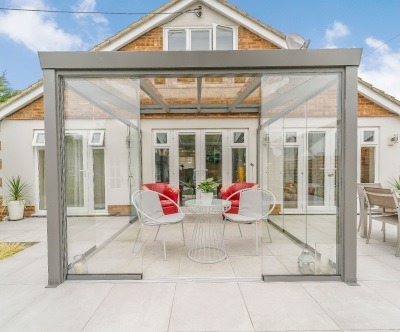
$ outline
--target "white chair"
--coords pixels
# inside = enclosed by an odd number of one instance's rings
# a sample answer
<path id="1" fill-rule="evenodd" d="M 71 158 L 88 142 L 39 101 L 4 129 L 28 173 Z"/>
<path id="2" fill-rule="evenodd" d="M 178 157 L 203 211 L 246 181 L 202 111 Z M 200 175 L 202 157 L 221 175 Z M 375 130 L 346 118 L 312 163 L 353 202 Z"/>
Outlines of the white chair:
<path id="1" fill-rule="evenodd" d="M 236 222 L 239 228 L 240 234 L 242 236 L 240 225 L 242 223 L 255 223 L 256 241 L 256 252 L 258 256 L 258 221 L 265 220 L 269 236 L 270 242 L 272 241 L 267 219 L 269 215 L 273 210 L 276 204 L 276 200 L 274 195 L 270 191 L 259 188 L 250 188 L 241 190 L 233 194 L 226 199 L 228 200 L 235 195 L 240 194 L 239 207 L 238 214 L 224 213 L 225 220 L 223 234 L 225 233 L 226 220 Z"/>
<path id="2" fill-rule="evenodd" d="M 183 225 L 183 220 L 185 215 L 177 204 L 172 200 L 163 194 L 149 190 L 140 190 L 132 194 L 131 200 L 137 212 L 141 225 L 135 240 L 133 251 L 134 251 L 138 238 L 143 226 L 157 226 L 158 228 L 154 241 L 156 239 L 160 227 L 173 224 L 181 223 L 182 229 L 183 242 L 185 246 L 185 241 Z M 178 213 L 168 214 L 169 215 L 164 214 L 160 201 L 159 196 L 169 200 L 178 208 Z M 166 260 L 166 252 L 165 237 L 163 234 L 164 260 Z"/>
<path id="3" fill-rule="evenodd" d="M 364 193 L 364 187 L 375 188 L 382 188 L 382 187 L 381 183 L 358 183 L 357 186 L 357 190 L 359 205 L 360 213 L 359 222 L 358 224 L 357 231 L 360 231 L 361 227 L 361 225 L 363 222 L 367 223 L 366 219 L 367 219 L 366 213 L 365 213 L 368 209 Z M 373 214 L 379 214 L 381 209 L 379 208 L 373 208 L 372 211 Z M 362 202 L 364 202 L 365 206 L 363 206 Z"/>
<path id="4" fill-rule="evenodd" d="M 385 227 L 387 223 L 397 226 L 397 248 L 395 253 L 396 257 L 400 255 L 400 242 L 399 244 L 400 236 L 400 211 L 398 199 L 396 195 L 393 190 L 389 189 L 375 188 L 368 187 L 364 187 L 364 192 L 367 203 L 368 208 L 368 212 L 369 224 L 366 243 L 368 244 L 370 239 L 372 228 L 372 221 L 375 220 L 382 222 L 383 234 L 383 241 L 386 241 Z M 372 214 L 373 206 L 379 206 L 381 209 L 381 214 Z"/>

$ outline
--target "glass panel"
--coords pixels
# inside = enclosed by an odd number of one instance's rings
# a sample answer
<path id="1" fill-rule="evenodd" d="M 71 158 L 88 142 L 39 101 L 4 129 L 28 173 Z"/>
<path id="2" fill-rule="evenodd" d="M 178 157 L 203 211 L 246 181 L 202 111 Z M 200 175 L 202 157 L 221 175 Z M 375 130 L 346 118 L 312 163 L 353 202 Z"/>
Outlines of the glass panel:
<path id="1" fill-rule="evenodd" d="M 46 204 L 46 198 L 45 185 L 46 187 L 45 180 L 45 150 L 41 149 L 39 150 L 38 151 L 38 161 L 39 181 L 39 209 L 41 210 L 45 210 L 47 209 Z"/>
<path id="2" fill-rule="evenodd" d="M 298 198 L 299 200 L 298 191 L 298 175 L 299 155 L 298 157 L 299 147 L 285 147 L 284 150 L 284 209 L 292 208 L 298 208 Z"/>
<path id="3" fill-rule="evenodd" d="M 361 147 L 361 177 L 360 179 L 361 183 L 374 183 L 375 181 L 375 147 Z"/>
<path id="4" fill-rule="evenodd" d="M 342 239 L 337 236 L 339 213 L 336 199 L 340 191 L 340 173 L 337 168 L 340 164 L 339 148 L 340 128 L 335 128 L 340 123 L 340 74 L 290 75 L 277 75 L 263 76 L 261 88 L 262 100 L 260 138 L 261 178 L 261 186 L 271 191 L 276 196 L 276 207 L 268 218 L 269 222 L 261 224 L 263 236 L 263 258 L 262 273 L 266 275 L 335 274 L 339 273 L 337 249 L 338 244 Z"/>
<path id="5" fill-rule="evenodd" d="M 104 149 L 93 149 L 93 180 L 94 202 L 94 209 L 96 210 L 101 209 L 105 209 L 105 176 L 104 153 Z"/>
<path id="6" fill-rule="evenodd" d="M 129 78 L 65 78 L 64 101 L 65 133 L 64 141 L 65 175 L 67 210 L 66 233 L 67 252 L 66 263 L 68 274 L 142 274 L 142 239 L 139 233 L 140 223 L 136 222 L 136 214 L 131 205 L 131 195 L 140 188 L 140 147 L 139 143 L 140 99 L 140 80 Z M 92 139 L 91 134 L 96 132 L 105 133 L 104 149 L 89 148 Z M 97 213 L 99 209 L 108 211 L 107 215 Z M 133 245 L 136 241 L 135 250 Z"/>
<path id="7" fill-rule="evenodd" d="M 162 182 L 169 183 L 169 150 L 170 149 L 167 148 L 163 149 L 155 149 L 155 178 L 156 182 Z"/>
<path id="8" fill-rule="evenodd" d="M 325 138 L 326 134 L 319 132 L 309 132 L 308 135 L 308 206 L 325 206 L 325 156 L 326 158 L 325 149 Z"/>
<path id="9" fill-rule="evenodd" d="M 184 30 L 180 31 L 168 31 L 168 50 L 171 51 L 182 51 L 186 50 L 186 32 L 187 31 Z"/>
<path id="10" fill-rule="evenodd" d="M 168 134 L 166 133 L 156 133 L 156 143 L 159 144 L 168 144 Z"/>
<path id="11" fill-rule="evenodd" d="M 83 167 L 83 137 L 80 135 L 67 135 L 65 138 L 65 152 L 66 174 L 66 197 L 67 207 L 84 207 L 84 196 L 85 194 L 84 189 L 85 171 Z"/>
<path id="12" fill-rule="evenodd" d="M 191 33 L 191 49 L 192 51 L 201 50 L 210 50 L 210 31 L 208 30 L 192 30 Z"/>
<path id="13" fill-rule="evenodd" d="M 238 144 L 245 143 L 245 133 L 243 132 L 234 132 L 234 144 Z"/>
<path id="14" fill-rule="evenodd" d="M 93 145 L 97 145 L 101 143 L 101 141 L 102 133 L 98 132 L 94 132 L 93 134 L 92 132 L 92 138 L 91 142 Z"/>
<path id="15" fill-rule="evenodd" d="M 366 142 L 374 142 L 375 140 L 375 135 L 374 131 L 364 131 L 363 134 L 363 141 Z"/>
<path id="16" fill-rule="evenodd" d="M 287 132 L 286 135 L 286 143 L 296 143 L 297 141 L 297 136 L 296 132 Z"/>
<path id="17" fill-rule="evenodd" d="M 179 134 L 179 184 L 182 196 L 180 201 L 183 206 L 184 202 L 189 199 L 194 199 L 196 194 L 196 171 L 195 173 L 196 165 L 196 134 Z"/>
<path id="18" fill-rule="evenodd" d="M 245 148 L 232 148 L 232 182 L 246 182 L 246 153 L 247 149 Z"/>
<path id="19" fill-rule="evenodd" d="M 214 178 L 214 181 L 218 182 L 221 187 L 222 181 L 222 134 L 205 134 L 205 146 L 206 174 L 206 178 Z M 215 188 L 214 195 L 216 196 L 219 188 Z"/>
<path id="20" fill-rule="evenodd" d="M 233 29 L 230 28 L 218 27 L 216 29 L 216 50 L 233 50 Z"/>
<path id="21" fill-rule="evenodd" d="M 37 137 L 36 142 L 37 145 L 44 145 L 45 143 L 45 134 L 43 133 L 37 133 Z"/>

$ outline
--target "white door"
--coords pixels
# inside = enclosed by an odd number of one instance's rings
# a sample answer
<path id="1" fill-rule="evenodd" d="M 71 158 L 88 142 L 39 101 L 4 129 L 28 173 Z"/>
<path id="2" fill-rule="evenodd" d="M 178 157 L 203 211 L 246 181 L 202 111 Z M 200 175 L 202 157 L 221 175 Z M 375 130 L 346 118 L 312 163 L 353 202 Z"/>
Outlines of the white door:
<path id="1" fill-rule="evenodd" d="M 66 134 L 65 139 L 65 177 L 67 210 L 68 214 L 79 214 L 87 212 L 89 208 L 88 185 L 88 171 L 87 148 L 87 134 L 84 132 L 77 131 Z"/>
<path id="2" fill-rule="evenodd" d="M 186 131 L 176 130 L 172 133 L 173 137 L 172 168 L 171 184 L 179 186 L 182 191 L 182 204 L 189 199 L 198 198 L 199 193 L 196 187 L 199 183 L 207 178 L 214 178 L 215 181 L 219 182 L 221 186 L 227 182 L 228 170 L 227 163 L 228 149 L 227 142 L 228 138 L 226 130 L 190 130 Z M 217 190 L 215 190 L 215 195 L 217 194 Z"/>
<path id="3" fill-rule="evenodd" d="M 336 186 L 336 172 L 337 168 L 336 145 L 336 129 L 317 129 L 307 131 L 307 158 L 306 162 L 307 176 L 307 207 L 308 211 L 323 212 L 334 212 L 336 204 L 335 200 Z"/>
<path id="4" fill-rule="evenodd" d="M 336 146 L 336 129 L 329 128 L 304 130 L 295 128 L 287 128 L 284 132 L 283 171 L 283 199 L 285 212 L 293 213 L 306 211 L 313 212 L 335 212 L 336 208 L 336 171 L 337 167 Z"/>

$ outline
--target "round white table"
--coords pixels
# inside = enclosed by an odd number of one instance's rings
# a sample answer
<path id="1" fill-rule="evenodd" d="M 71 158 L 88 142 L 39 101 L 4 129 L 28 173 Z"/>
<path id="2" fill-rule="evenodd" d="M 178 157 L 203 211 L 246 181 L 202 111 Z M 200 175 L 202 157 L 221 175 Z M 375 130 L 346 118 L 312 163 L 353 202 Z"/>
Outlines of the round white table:
<path id="1" fill-rule="evenodd" d="M 210 205 L 198 199 L 185 201 L 185 205 L 192 214 L 194 215 L 195 221 L 191 248 L 188 253 L 188 257 L 195 262 L 208 264 L 221 262 L 223 260 L 227 257 L 226 251 L 223 243 L 222 214 L 230 208 L 232 202 L 219 199 L 213 199 Z"/>

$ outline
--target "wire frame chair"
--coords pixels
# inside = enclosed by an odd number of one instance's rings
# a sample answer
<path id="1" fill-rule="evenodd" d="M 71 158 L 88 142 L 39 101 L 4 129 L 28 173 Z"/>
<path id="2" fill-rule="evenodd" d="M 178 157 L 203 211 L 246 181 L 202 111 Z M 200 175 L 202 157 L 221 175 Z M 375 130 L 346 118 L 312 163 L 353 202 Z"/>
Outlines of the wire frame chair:
<path id="1" fill-rule="evenodd" d="M 168 197 L 160 193 L 149 190 L 139 190 L 132 194 L 131 200 L 137 212 L 139 221 L 140 221 L 141 225 L 136 237 L 133 248 L 133 253 L 140 233 L 144 226 L 154 226 L 158 227 L 154 240 L 155 241 L 161 226 L 171 225 L 172 224 L 181 223 L 183 240 L 183 244 L 185 245 L 185 240 L 183 224 L 183 220 L 185 216 L 180 207 L 172 200 Z M 178 210 L 178 213 L 168 214 L 169 215 L 164 214 L 160 201 L 159 196 L 161 196 L 174 204 Z M 163 233 L 164 260 L 166 260 L 166 250 L 165 237 Z"/>
<path id="2" fill-rule="evenodd" d="M 268 190 L 257 188 L 247 188 L 234 193 L 226 199 L 228 200 L 233 196 L 239 194 L 240 196 L 238 214 L 224 213 L 225 220 L 223 234 L 225 233 L 226 219 L 237 223 L 241 237 L 243 235 L 239 224 L 255 223 L 255 231 L 256 253 L 258 256 L 258 221 L 264 220 L 266 224 L 270 241 L 272 242 L 270 231 L 267 218 L 275 208 L 276 203 L 276 199 L 273 193 Z"/>
<path id="3" fill-rule="evenodd" d="M 400 251 L 400 242 L 399 244 L 400 236 L 400 210 L 398 198 L 396 194 L 393 190 L 389 189 L 375 188 L 369 187 L 365 187 L 364 192 L 366 199 L 368 208 L 368 212 L 369 224 L 366 243 L 369 243 L 370 238 L 372 229 L 372 220 L 376 220 L 382 222 L 383 230 L 383 241 L 387 240 L 386 239 L 385 228 L 386 223 L 388 223 L 397 226 L 397 247 L 395 255 L 399 257 Z M 380 215 L 372 214 L 372 206 L 379 206 L 382 211 Z"/>

